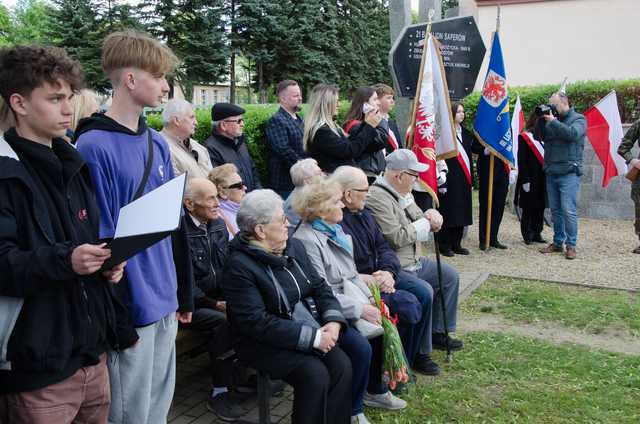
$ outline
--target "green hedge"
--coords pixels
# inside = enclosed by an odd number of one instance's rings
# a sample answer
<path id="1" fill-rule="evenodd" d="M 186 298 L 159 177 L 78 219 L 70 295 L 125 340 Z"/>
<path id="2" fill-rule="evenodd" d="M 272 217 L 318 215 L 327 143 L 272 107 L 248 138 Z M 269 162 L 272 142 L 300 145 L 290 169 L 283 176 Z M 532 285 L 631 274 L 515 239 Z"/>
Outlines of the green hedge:
<path id="1" fill-rule="evenodd" d="M 619 81 L 594 81 L 573 83 L 567 87 L 567 93 L 577 111 L 582 112 L 589 108 L 614 88 L 617 93 L 622 122 L 632 122 L 640 118 L 640 79 Z M 246 109 L 244 129 L 248 146 L 261 175 L 263 183 L 268 182 L 267 171 L 267 151 L 264 135 L 264 127 L 267 121 L 278 109 L 278 104 L 269 104 L 259 105 L 251 104 L 242 106 Z M 525 117 L 538 105 L 547 103 L 551 94 L 558 90 L 558 85 L 544 85 L 529 87 L 510 87 L 510 105 L 512 111 L 517 97 L 520 95 Z M 198 124 L 194 138 L 199 141 L 203 141 L 209 136 L 211 128 L 210 109 L 198 109 L 196 112 Z M 480 92 L 474 92 L 464 100 L 466 113 L 465 125 L 471 128 L 480 97 Z M 153 128 L 160 130 L 162 126 L 160 115 L 153 113 L 147 116 L 148 124 Z M 341 100 L 337 121 L 342 123 L 351 102 Z M 302 116 L 305 111 L 303 107 Z"/>
<path id="2" fill-rule="evenodd" d="M 278 109 L 278 104 L 265 104 L 259 105 L 251 104 L 242 106 L 246 111 L 244 118 L 244 131 L 248 147 L 259 171 L 263 183 L 268 183 L 267 166 L 267 148 L 264 135 L 265 127 L 267 121 Z M 196 109 L 197 123 L 197 127 L 193 138 L 199 141 L 203 141 L 210 136 L 211 128 L 211 120 L 210 109 Z M 152 114 L 147 115 L 147 122 L 150 127 L 159 130 L 162 128 L 162 122 L 160 114 Z M 340 103 L 338 117 L 338 122 L 343 122 L 345 116 L 351 102 L 344 101 Z M 304 116 L 305 108 L 300 114 Z"/>
<path id="3" fill-rule="evenodd" d="M 631 123 L 640 118 L 640 79 L 597 81 L 577 82 L 567 86 L 567 93 L 577 112 L 583 112 L 596 103 L 612 90 L 616 90 L 618 99 L 618 105 L 623 123 Z M 520 96 L 523 110 L 526 119 L 536 106 L 548 103 L 549 96 L 558 90 L 559 85 L 542 85 L 529 87 L 509 87 L 510 103 L 510 108 L 512 112 L 518 95 Z M 474 92 L 464 100 L 466 114 L 465 125 L 471 129 L 480 97 L 480 92 Z"/>

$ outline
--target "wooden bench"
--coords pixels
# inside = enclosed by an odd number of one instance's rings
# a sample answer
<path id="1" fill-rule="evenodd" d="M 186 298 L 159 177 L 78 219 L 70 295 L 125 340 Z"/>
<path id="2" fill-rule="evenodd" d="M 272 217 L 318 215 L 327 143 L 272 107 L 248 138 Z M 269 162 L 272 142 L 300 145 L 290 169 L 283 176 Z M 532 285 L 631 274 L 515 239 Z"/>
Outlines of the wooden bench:
<path id="1" fill-rule="evenodd" d="M 176 337 L 176 352 L 177 356 L 187 356 L 190 358 L 194 358 L 207 351 L 207 341 L 205 336 L 198 331 L 186 328 L 180 328 Z M 256 370 L 257 380 L 257 391 L 259 418 L 259 424 L 271 424 L 270 409 L 271 387 L 270 377 L 268 373 Z M 236 361 L 235 352 L 231 350 L 223 355 L 220 359 L 227 360 Z"/>

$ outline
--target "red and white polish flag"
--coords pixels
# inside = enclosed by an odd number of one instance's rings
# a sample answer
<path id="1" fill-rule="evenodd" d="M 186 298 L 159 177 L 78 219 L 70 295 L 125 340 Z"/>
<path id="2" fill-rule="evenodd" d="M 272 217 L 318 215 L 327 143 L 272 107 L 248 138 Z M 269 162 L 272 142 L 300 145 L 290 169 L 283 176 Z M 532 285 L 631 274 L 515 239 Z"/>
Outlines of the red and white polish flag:
<path id="1" fill-rule="evenodd" d="M 604 171 L 602 186 L 606 187 L 611 179 L 616 176 L 623 175 L 627 172 L 627 167 L 624 159 L 617 154 L 617 150 L 624 135 L 617 102 L 617 96 L 615 91 L 612 91 L 595 105 L 586 111 L 584 115 L 587 121 L 587 136 L 596 154 L 603 165 Z"/>

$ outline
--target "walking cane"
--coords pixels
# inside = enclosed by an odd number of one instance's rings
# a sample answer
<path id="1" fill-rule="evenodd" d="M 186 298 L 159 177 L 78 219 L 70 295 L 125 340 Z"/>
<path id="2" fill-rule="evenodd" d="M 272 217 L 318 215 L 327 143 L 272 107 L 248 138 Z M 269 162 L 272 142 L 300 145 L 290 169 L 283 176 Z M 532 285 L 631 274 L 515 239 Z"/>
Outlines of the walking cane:
<path id="1" fill-rule="evenodd" d="M 446 357 L 445 362 L 450 364 L 452 361 L 452 353 L 450 348 L 449 337 L 449 333 L 447 323 L 447 319 L 446 306 L 444 298 L 444 293 L 442 280 L 442 276 L 441 261 L 440 252 L 438 240 L 438 235 L 435 233 L 433 233 L 434 237 L 434 245 L 436 257 L 437 269 L 437 274 L 438 286 L 440 293 L 440 300 L 443 317 L 444 332 L 445 336 Z"/>

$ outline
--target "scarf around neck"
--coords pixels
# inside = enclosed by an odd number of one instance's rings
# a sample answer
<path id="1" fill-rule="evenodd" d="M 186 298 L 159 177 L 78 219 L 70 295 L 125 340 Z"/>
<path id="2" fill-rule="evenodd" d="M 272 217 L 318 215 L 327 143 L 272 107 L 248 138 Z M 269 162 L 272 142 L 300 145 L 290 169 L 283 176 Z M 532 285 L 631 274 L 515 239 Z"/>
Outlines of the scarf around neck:
<path id="1" fill-rule="evenodd" d="M 353 248 L 351 243 L 339 224 L 332 225 L 320 218 L 318 218 L 312 222 L 312 228 L 326 235 L 333 241 L 346 250 L 351 254 L 353 254 Z"/>

